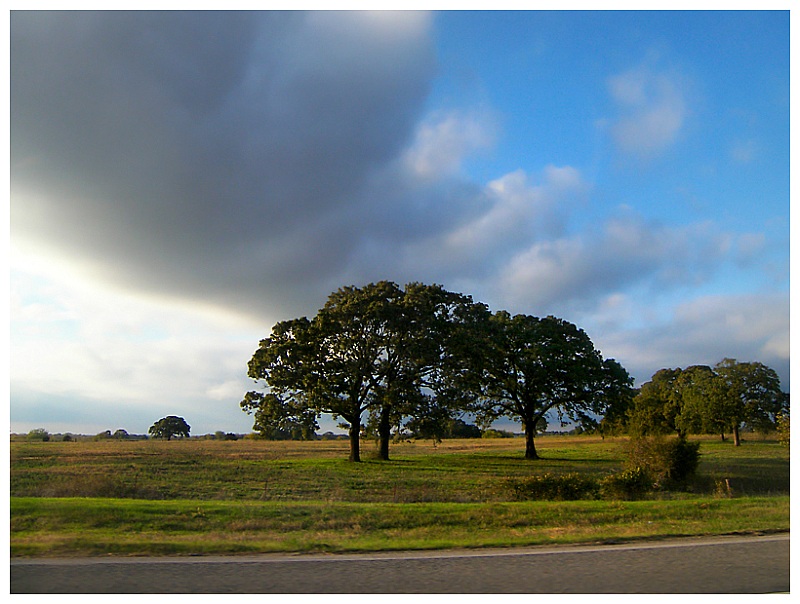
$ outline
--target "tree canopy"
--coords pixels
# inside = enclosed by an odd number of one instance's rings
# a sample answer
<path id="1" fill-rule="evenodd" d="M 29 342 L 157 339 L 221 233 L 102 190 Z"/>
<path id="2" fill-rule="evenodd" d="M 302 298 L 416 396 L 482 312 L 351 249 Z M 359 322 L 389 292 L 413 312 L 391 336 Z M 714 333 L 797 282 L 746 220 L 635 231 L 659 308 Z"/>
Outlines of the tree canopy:
<path id="1" fill-rule="evenodd" d="M 568 419 L 586 430 L 599 429 L 601 433 L 625 430 L 633 434 L 708 433 L 732 431 L 738 445 L 740 426 L 773 427 L 780 411 L 788 411 L 788 396 L 781 392 L 776 372 L 759 363 L 741 363 L 726 358 L 713 368 L 703 365 L 660 370 L 637 391 L 626 369 L 614 359 L 604 359 L 585 332 L 565 319 L 496 312 L 462 294 L 447 291 L 440 286 L 411 283 L 402 288 L 387 280 L 361 287 L 347 286 L 332 293 L 313 319 L 304 317 L 275 323 L 270 336 L 262 340 L 248 363 L 248 375 L 265 389 L 247 392 L 239 406 L 254 417 L 254 430 L 268 438 L 314 438 L 320 416 L 327 413 L 349 430 L 350 461 L 361 461 L 360 440 L 365 432 L 378 437 L 380 458 L 388 460 L 391 435 L 406 433 L 437 439 L 451 433 L 467 412 L 485 429 L 502 416 L 521 422 L 525 435 L 525 458 L 537 459 L 534 437 L 554 414 L 564 424 Z"/>
<path id="2" fill-rule="evenodd" d="M 349 427 L 351 461 L 360 461 L 360 439 L 363 413 L 369 412 L 377 425 L 381 457 L 387 460 L 391 429 L 405 417 L 428 416 L 432 413 L 448 415 L 440 403 L 446 399 L 437 395 L 446 391 L 452 394 L 458 381 L 458 364 L 452 352 L 457 348 L 455 342 L 476 306 L 469 297 L 447 291 L 438 285 L 408 284 L 404 290 L 392 282 L 384 281 L 359 288 L 350 286 L 333 293 L 313 320 L 302 318 L 275 324 L 271 336 L 261 341 L 249 364 L 248 376 L 266 382 L 268 393 L 249 392 L 241 404 L 243 410 L 256 414 L 256 425 L 315 427 L 317 418 L 324 412 L 343 419 Z"/>
<path id="3" fill-rule="evenodd" d="M 683 437 L 690 433 L 714 433 L 723 435 L 728 431 L 732 432 L 735 446 L 740 444 L 740 428 L 744 425 L 758 429 L 771 429 L 775 427 L 778 415 L 787 408 L 787 397 L 780 389 L 780 381 L 775 371 L 759 362 L 740 362 L 726 358 L 714 366 L 692 366 L 685 369 L 663 369 L 654 374 L 650 382 L 643 384 L 629 411 L 629 423 L 633 432 L 641 434 L 663 434 L 674 432 Z"/>
<path id="4" fill-rule="evenodd" d="M 490 316 L 479 376 L 482 397 L 475 409 L 483 424 L 487 425 L 497 418 L 504 416 L 521 421 L 526 437 L 525 458 L 538 459 L 534 441 L 537 425 L 551 410 L 556 412 L 560 420 L 569 419 L 585 426 L 594 426 L 608 404 L 612 388 L 623 389 L 630 385 L 630 379 L 619 363 L 605 363 L 585 332 L 567 321 L 551 316 L 541 318 L 525 315 L 512 316 L 503 310 Z"/>
<path id="5" fill-rule="evenodd" d="M 174 436 L 189 438 L 190 427 L 182 417 L 172 416 L 167 416 L 154 423 L 149 429 L 149 434 L 155 438 L 165 438 L 170 441 Z"/>

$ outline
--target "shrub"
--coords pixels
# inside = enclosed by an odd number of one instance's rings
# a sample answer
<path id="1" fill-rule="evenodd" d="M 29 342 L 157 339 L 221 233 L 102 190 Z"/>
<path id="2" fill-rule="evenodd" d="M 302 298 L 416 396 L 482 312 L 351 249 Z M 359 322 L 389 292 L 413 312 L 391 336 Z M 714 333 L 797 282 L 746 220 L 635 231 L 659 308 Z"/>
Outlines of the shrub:
<path id="1" fill-rule="evenodd" d="M 524 479 L 511 481 L 511 486 L 513 497 L 518 500 L 566 500 L 595 499 L 599 493 L 598 482 L 590 477 L 575 473 L 559 474 L 546 473 Z"/>
<path id="2" fill-rule="evenodd" d="M 599 486 L 600 494 L 603 498 L 610 499 L 639 499 L 652 490 L 654 486 L 654 482 L 649 472 L 641 467 L 636 467 L 625 471 L 607 476 L 599 481 Z"/>
<path id="3" fill-rule="evenodd" d="M 784 446 L 790 446 L 790 418 L 788 412 L 782 412 L 777 415 L 776 419 L 778 438 L 779 443 Z"/>
<path id="4" fill-rule="evenodd" d="M 637 437 L 628 442 L 626 454 L 627 459 L 626 464 L 628 470 L 642 469 L 649 474 L 656 486 L 667 487 L 674 484 L 684 484 L 689 478 L 693 477 L 699 464 L 699 454 L 700 442 L 690 442 L 684 438 L 666 439 L 658 437 Z"/>

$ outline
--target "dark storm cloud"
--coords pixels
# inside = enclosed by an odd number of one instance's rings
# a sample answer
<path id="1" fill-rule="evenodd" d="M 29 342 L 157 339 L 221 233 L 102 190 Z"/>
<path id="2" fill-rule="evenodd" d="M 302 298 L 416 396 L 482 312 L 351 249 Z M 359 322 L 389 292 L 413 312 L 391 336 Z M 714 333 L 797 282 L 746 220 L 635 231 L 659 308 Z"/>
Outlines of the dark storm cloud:
<path id="1" fill-rule="evenodd" d="M 427 18 L 419 13 L 371 16 L 360 13 L 12 12 L 11 22 L 11 167 L 13 235 L 80 262 L 103 279 L 168 295 L 192 297 L 256 312 L 272 307 L 283 311 L 308 295 L 323 295 L 371 227 L 364 220 L 380 214 L 363 195 L 364 184 L 407 145 L 422 111 L 434 65 Z"/>

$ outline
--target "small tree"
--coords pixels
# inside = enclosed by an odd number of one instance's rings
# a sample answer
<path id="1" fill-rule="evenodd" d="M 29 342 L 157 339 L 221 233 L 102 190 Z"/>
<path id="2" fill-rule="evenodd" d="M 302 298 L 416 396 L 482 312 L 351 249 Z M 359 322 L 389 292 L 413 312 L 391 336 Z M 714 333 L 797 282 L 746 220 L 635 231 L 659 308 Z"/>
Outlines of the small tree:
<path id="1" fill-rule="evenodd" d="M 189 438 L 190 427 L 183 418 L 175 416 L 168 416 L 157 421 L 149 430 L 149 434 L 155 438 L 165 438 L 170 441 L 173 436 Z"/>
<path id="2" fill-rule="evenodd" d="M 790 418 L 788 410 L 780 413 L 777 418 L 777 424 L 778 440 L 781 445 L 786 446 L 790 446 Z"/>
<path id="3" fill-rule="evenodd" d="M 47 430 L 43 428 L 39 428 L 37 429 L 33 429 L 28 432 L 27 437 L 27 441 L 38 441 L 47 442 L 50 440 L 50 436 Z"/>

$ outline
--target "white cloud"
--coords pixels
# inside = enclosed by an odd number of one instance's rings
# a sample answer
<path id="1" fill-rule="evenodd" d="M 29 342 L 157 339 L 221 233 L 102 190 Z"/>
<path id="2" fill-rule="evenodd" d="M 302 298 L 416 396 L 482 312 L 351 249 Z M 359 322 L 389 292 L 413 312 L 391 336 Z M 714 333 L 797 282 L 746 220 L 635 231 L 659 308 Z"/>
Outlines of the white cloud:
<path id="1" fill-rule="evenodd" d="M 84 426 L 122 427 L 130 431 L 144 432 L 153 420 L 170 413 L 184 415 L 194 429 L 213 431 L 229 425 L 246 423 L 246 418 L 238 416 L 238 402 L 251 383 L 246 376 L 246 363 L 270 322 L 268 318 L 262 327 L 222 312 L 134 296 L 106 288 L 35 261 L 29 255 L 21 256 L 12 249 L 11 291 L 14 302 L 11 307 L 11 427 L 22 425 L 21 431 L 46 421 L 51 431 L 78 430 L 62 417 L 81 417 Z M 31 415 L 41 414 L 48 401 L 59 401 L 59 406 L 37 421 Z"/>
<path id="2" fill-rule="evenodd" d="M 497 285 L 501 297 L 518 306 L 545 309 L 549 312 L 554 308 L 575 305 L 637 285 L 646 284 L 661 290 L 704 282 L 727 256 L 731 236 L 716 229 L 709 223 L 670 227 L 646 221 L 631 211 L 604 221 L 601 228 L 588 230 L 574 236 L 537 241 L 511 258 L 498 278 Z"/>
<path id="3" fill-rule="evenodd" d="M 646 381 L 660 368 L 684 367 L 696 364 L 713 365 L 726 357 L 745 362 L 759 361 L 775 369 L 781 378 L 783 390 L 789 390 L 790 332 L 790 313 L 788 296 L 781 294 L 758 294 L 722 295 L 718 294 L 698 297 L 676 305 L 659 319 L 650 316 L 644 325 L 636 328 L 607 330 L 599 323 L 596 331 L 590 332 L 603 349 L 604 354 L 615 357 L 640 381 Z"/>
<path id="4" fill-rule="evenodd" d="M 674 72 L 657 72 L 650 67 L 645 66 L 611 77 L 608 81 L 609 92 L 619 108 L 619 114 L 610 124 L 611 134 L 616 144 L 623 152 L 639 156 L 647 157 L 662 151 L 673 144 L 677 139 L 685 123 L 688 112 L 686 96 L 682 79 Z"/>
<path id="5" fill-rule="evenodd" d="M 506 248 L 542 235 L 549 236 L 562 232 L 564 224 L 575 204 L 583 195 L 588 187 L 577 170 L 571 167 L 547 166 L 545 170 L 542 185 L 531 184 L 524 171 L 519 170 L 489 183 L 486 188 L 487 200 L 490 204 L 485 213 L 447 236 L 447 245 L 455 251 L 477 250 L 483 254 L 491 254 L 493 247 Z"/>
<path id="6" fill-rule="evenodd" d="M 447 177 L 458 173 L 464 158 L 475 151 L 491 146 L 495 139 L 495 127 L 488 118 L 479 115 L 454 112 L 443 116 L 438 115 L 430 117 L 418 126 L 414 142 L 405 154 L 404 161 L 406 168 L 414 177 L 425 180 Z"/>
<path id="7" fill-rule="evenodd" d="M 521 169 L 490 182 L 481 190 L 473 193 L 473 203 L 452 221 L 456 225 L 446 224 L 426 238 L 408 243 L 403 252 L 404 266 L 422 266 L 437 279 L 444 279 L 458 275 L 462 282 L 472 279 L 485 280 L 502 263 L 533 241 L 540 238 L 549 239 L 562 234 L 570 216 L 585 200 L 590 187 L 577 169 L 569 166 L 547 166 L 543 171 L 539 182 L 534 181 Z"/>

